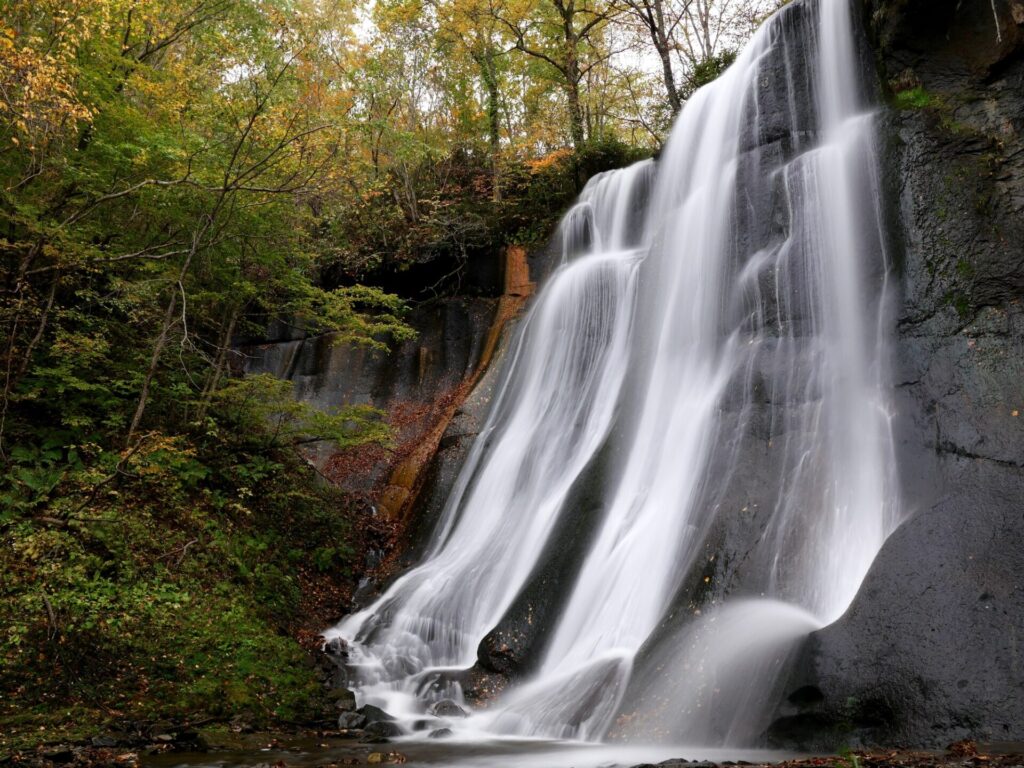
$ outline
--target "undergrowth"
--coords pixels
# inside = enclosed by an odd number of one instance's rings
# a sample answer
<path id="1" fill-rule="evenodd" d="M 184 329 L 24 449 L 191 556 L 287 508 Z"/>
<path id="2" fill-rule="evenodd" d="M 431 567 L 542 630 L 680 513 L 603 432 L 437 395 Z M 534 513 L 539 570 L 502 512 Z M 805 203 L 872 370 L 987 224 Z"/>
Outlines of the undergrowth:
<path id="1" fill-rule="evenodd" d="M 54 435 L 49 441 L 12 449 L 9 470 L 0 487 L 0 691 L 0 751 L 132 722 L 163 719 L 218 720 L 241 717 L 254 726 L 315 719 L 326 705 L 313 663 L 296 638 L 331 617 L 310 616 L 309 595 L 325 583 L 338 594 L 347 590 L 353 556 L 352 498 L 323 482 L 291 449 L 251 422 L 242 430 L 223 409 L 214 409 L 206 421 L 181 434 L 146 433 L 131 450 L 115 451 L 90 444 L 72 445 Z"/>

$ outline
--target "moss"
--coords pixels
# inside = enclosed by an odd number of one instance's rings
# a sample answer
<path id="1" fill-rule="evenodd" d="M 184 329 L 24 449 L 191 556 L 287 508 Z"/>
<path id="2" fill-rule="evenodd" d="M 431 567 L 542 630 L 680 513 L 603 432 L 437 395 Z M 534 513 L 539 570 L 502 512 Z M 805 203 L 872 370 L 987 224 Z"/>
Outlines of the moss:
<path id="1" fill-rule="evenodd" d="M 978 130 L 967 124 L 957 120 L 950 115 L 944 115 L 940 121 L 940 125 L 944 131 L 951 135 L 962 138 L 975 138 L 981 135 Z"/>
<path id="2" fill-rule="evenodd" d="M 962 320 L 968 319 L 970 315 L 970 301 L 964 294 L 958 294 L 954 299 L 954 307 Z"/>
<path id="3" fill-rule="evenodd" d="M 938 106 L 939 100 L 920 86 L 908 89 L 898 92 L 893 97 L 893 101 L 895 106 L 900 109 L 923 109 Z"/>
<path id="4" fill-rule="evenodd" d="M 961 321 L 965 321 L 971 318 L 971 303 L 969 298 L 966 294 L 950 291 L 943 297 L 946 304 L 953 307 Z"/>

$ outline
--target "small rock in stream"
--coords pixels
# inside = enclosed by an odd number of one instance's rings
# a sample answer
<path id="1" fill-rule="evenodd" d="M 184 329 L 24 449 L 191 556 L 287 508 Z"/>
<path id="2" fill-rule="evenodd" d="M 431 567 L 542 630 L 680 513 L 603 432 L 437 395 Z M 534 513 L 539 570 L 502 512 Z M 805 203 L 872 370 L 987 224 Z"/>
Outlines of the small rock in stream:
<path id="1" fill-rule="evenodd" d="M 385 753 L 379 752 L 372 752 L 367 757 L 367 763 L 372 764 L 398 764 L 406 762 L 406 756 L 398 752 L 389 752 Z"/>
<path id="2" fill-rule="evenodd" d="M 356 704 L 356 698 L 354 692 L 346 688 L 334 688 L 328 694 L 328 698 L 332 700 L 336 709 L 344 711 L 355 711 L 357 707 Z"/>
<path id="3" fill-rule="evenodd" d="M 378 720 L 367 725 L 361 740 L 366 743 L 383 743 L 388 741 L 392 738 L 397 737 L 402 735 L 402 730 L 395 722 L 387 720 Z"/>
<path id="4" fill-rule="evenodd" d="M 368 723 L 372 723 L 382 721 L 394 721 L 395 717 L 383 710 L 373 705 L 365 705 L 356 711 L 364 717 Z"/>
<path id="5" fill-rule="evenodd" d="M 438 717 L 453 717 L 464 718 L 468 716 L 466 711 L 454 701 L 450 699 L 444 699 L 434 704 L 431 708 L 430 713 Z"/>
<path id="6" fill-rule="evenodd" d="M 363 715 L 357 712 L 350 712 L 346 711 L 341 714 L 338 719 L 338 728 L 342 730 L 351 730 L 363 728 L 367 723 L 367 718 Z"/>
<path id="7" fill-rule="evenodd" d="M 201 752 L 209 751 L 209 745 L 204 737 L 199 731 L 190 729 L 180 731 L 175 735 L 174 742 L 174 748 L 178 751 Z"/>
<path id="8" fill-rule="evenodd" d="M 441 739 L 450 737 L 454 734 L 450 728 L 441 728 L 430 732 L 428 735 L 428 738 L 435 739 Z"/>

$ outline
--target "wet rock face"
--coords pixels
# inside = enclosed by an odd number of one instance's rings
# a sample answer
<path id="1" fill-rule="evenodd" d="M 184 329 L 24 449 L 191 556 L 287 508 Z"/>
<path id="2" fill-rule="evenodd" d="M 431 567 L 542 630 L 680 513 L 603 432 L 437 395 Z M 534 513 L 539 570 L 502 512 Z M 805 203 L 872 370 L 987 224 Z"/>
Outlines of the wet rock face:
<path id="1" fill-rule="evenodd" d="M 941 746 L 965 737 L 987 740 L 1024 740 L 1024 215 L 1024 4 L 1009 1 L 875 0 L 866 3 L 885 80 L 896 93 L 887 121 L 890 150 L 885 165 L 899 246 L 902 298 L 894 366 L 899 395 L 896 419 L 909 520 L 886 542 L 848 613 L 810 638 L 770 733 L 776 744 L 811 749 L 847 743 Z"/>
<path id="2" fill-rule="evenodd" d="M 565 507 L 567 511 L 565 522 L 556 528 L 541 554 L 528 582 L 495 628 L 484 637 L 478 648 L 478 663 L 483 669 L 514 680 L 524 678 L 536 669 L 542 659 L 542 653 L 570 594 L 573 582 L 583 563 L 593 539 L 597 534 L 604 511 L 604 478 L 615 459 L 613 442 L 599 451 L 577 479 L 567 497 Z"/>
<path id="3" fill-rule="evenodd" d="M 504 330 L 493 360 L 480 379 L 459 406 L 450 420 L 438 445 L 426 468 L 422 488 L 416 500 L 415 511 L 406 534 L 406 543 L 401 559 L 403 567 L 409 567 L 420 560 L 430 542 L 431 536 L 444 511 L 447 500 L 454 487 L 460 471 L 476 438 L 484 426 L 491 402 L 500 383 L 502 362 L 514 332 L 514 326 Z"/>
<path id="4" fill-rule="evenodd" d="M 803 685 L 793 691 L 775 728 L 782 741 L 811 746 L 842 742 L 939 746 L 965 736 L 992 741 L 1020 740 L 1024 711 L 1020 640 L 1024 635 L 1024 600 L 1021 593 L 1024 553 L 1020 507 L 1021 494 L 1020 469 L 955 457 L 939 462 L 945 480 L 958 487 L 895 533 L 886 545 L 851 609 L 840 621 L 813 636 L 805 652 Z"/>
<path id="5" fill-rule="evenodd" d="M 898 75 L 905 67 L 911 67 L 934 83 L 941 81 L 953 87 L 962 86 L 961 76 L 966 72 L 985 77 L 1014 55 L 1024 37 L 1021 27 L 1024 22 L 1024 4 L 1017 0 L 895 0 L 864 0 L 865 11 L 870 15 L 871 26 L 888 75 Z"/>

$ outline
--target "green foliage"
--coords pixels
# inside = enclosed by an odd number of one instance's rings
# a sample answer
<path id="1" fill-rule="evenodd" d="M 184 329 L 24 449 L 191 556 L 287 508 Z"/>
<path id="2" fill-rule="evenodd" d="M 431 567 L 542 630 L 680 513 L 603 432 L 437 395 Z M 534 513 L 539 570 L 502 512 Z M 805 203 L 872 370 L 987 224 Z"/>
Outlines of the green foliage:
<path id="1" fill-rule="evenodd" d="M 838 760 L 836 761 L 835 768 L 861 768 L 860 757 L 847 746 L 839 750 L 837 754 Z"/>
<path id="2" fill-rule="evenodd" d="M 504 239 L 501 244 L 512 243 L 527 245 L 540 245 L 550 236 L 563 212 L 591 177 L 605 171 L 626 166 L 650 156 L 650 151 L 632 147 L 614 139 L 587 142 L 577 151 L 564 150 L 552 153 L 538 161 L 507 167 L 506 174 L 509 192 L 498 213 L 500 218 L 496 229 Z"/>
<path id="3" fill-rule="evenodd" d="M 533 160 L 512 156 L 504 157 L 500 165 L 503 192 L 498 200 L 491 195 L 493 169 L 486 153 L 461 148 L 447 158 L 429 160 L 415 175 L 421 218 L 414 227 L 396 220 L 393 200 L 379 196 L 369 199 L 356 217 L 340 217 L 332 226 L 332 247 L 323 259 L 351 279 L 359 279 L 382 269 L 400 271 L 412 265 L 433 260 L 444 260 L 460 264 L 474 257 L 490 257 L 498 248 L 510 244 L 539 245 L 549 238 L 560 217 L 591 176 L 650 156 L 650 149 L 636 148 L 613 138 L 585 143 L 579 150 L 560 149 Z M 380 229 L 367 225 L 367 221 L 392 221 L 391 226 Z"/>
<path id="4" fill-rule="evenodd" d="M 697 63 L 687 77 L 683 91 L 687 98 L 700 88 L 715 80 L 736 60 L 737 50 L 727 50 L 709 57 Z"/>
<path id="5" fill-rule="evenodd" d="M 326 704 L 305 653 L 291 637 L 293 623 L 301 616 L 303 574 L 350 571 L 350 527 L 345 494 L 322 484 L 291 453 L 272 446 L 256 416 L 250 416 L 251 434 L 238 434 L 218 403 L 211 411 L 206 431 L 174 437 L 148 432 L 135 450 L 112 453 L 90 446 L 11 451 L 13 465 L 2 492 L 20 503 L 6 507 L 0 534 L 0 626 L 0 686 L 8 694 L 0 707 L 0 731 L 19 739 L 37 738 L 39 726 L 63 730 L 81 721 L 171 718 L 229 718 L 242 712 L 255 724 L 316 717 Z M 78 450 L 86 459 L 72 460 Z"/>
<path id="6" fill-rule="evenodd" d="M 338 182 L 331 174 L 344 137 L 310 67 L 321 67 L 302 9 L 273 3 L 128 3 L 112 0 L 77 5 L 17 0 L 6 5 L 0 40 L 0 321 L 3 334 L 0 394 L 0 574 L 0 733 L 39 738 L 39 728 L 126 718 L 251 716 L 257 722 L 308 717 L 318 713 L 321 691 L 294 636 L 303 594 L 302 580 L 318 573 L 345 579 L 352 550 L 343 494 L 321 485 L 294 452 L 304 440 L 331 439 L 343 446 L 390 440 L 379 413 L 363 407 L 322 414 L 294 401 L 290 385 L 265 377 L 235 378 L 229 366 L 233 336 L 260 331 L 268 317 L 288 317 L 311 331 L 377 350 L 410 336 L 402 301 L 375 288 L 351 284 L 333 289 L 321 282 L 322 200 Z"/>
<path id="7" fill-rule="evenodd" d="M 368 406 L 348 406 L 329 414 L 294 398 L 291 382 L 277 379 L 267 373 L 231 380 L 215 394 L 215 404 L 221 418 L 218 427 L 230 435 L 240 435 L 251 441 L 253 435 L 263 435 L 267 448 L 276 448 L 323 440 L 330 441 L 342 449 L 373 442 L 386 443 L 390 437 L 389 427 L 382 420 L 383 412 Z M 257 465 L 255 479 L 262 479 L 260 469 Z"/>
<path id="8" fill-rule="evenodd" d="M 294 638 L 306 579 L 347 577 L 355 549 L 344 511 L 349 499 L 317 482 L 295 452 L 306 442 L 328 440 L 342 448 L 391 442 L 381 412 L 361 405 L 323 412 L 296 401 L 290 383 L 232 371 L 234 339 L 263 333 L 268 318 L 284 318 L 309 332 L 378 351 L 412 336 L 403 301 L 357 279 L 382 269 L 401 270 L 423 261 L 467 259 L 515 240 L 540 241 L 589 175 L 632 160 L 634 151 L 614 140 L 588 143 L 573 153 L 552 151 L 559 137 L 533 122 L 527 149 L 500 146 L 499 98 L 492 89 L 487 116 L 476 107 L 474 78 L 484 71 L 493 89 L 506 88 L 514 68 L 493 25 L 470 8 L 446 38 L 451 67 L 425 66 L 443 41 L 418 3 L 380 3 L 372 14 L 380 32 L 371 51 L 351 34 L 358 4 L 110 0 L 69 6 L 56 0 L 13 0 L 0 27 L 0 366 L 0 685 L 0 732 L 84 719 L 222 716 L 246 710 L 262 720 L 307 716 L 318 708 L 319 690 Z M 547 81 L 524 95 L 546 119 L 553 87 Z M 409 91 L 446 94 L 428 120 Z"/>
<path id="9" fill-rule="evenodd" d="M 4 330 L 0 411 L 0 462 L 14 445 L 39 445 L 55 435 L 64 442 L 120 447 L 147 427 L 178 434 L 204 415 L 218 389 L 229 379 L 227 351 L 235 335 L 269 316 L 287 316 L 315 332 L 332 332 L 341 341 L 379 348 L 412 335 L 402 320 L 403 302 L 375 288 L 353 285 L 330 289 L 321 282 L 322 201 L 333 187 L 342 137 L 333 101 L 317 88 L 330 63 L 315 45 L 319 28 L 299 7 L 250 2 L 188 4 L 167 0 L 142 7 L 110 0 L 64 9 L 59 3 L 18 1 L 9 6 L 0 40 L 0 114 L 21 116 L 0 128 L 0 325 Z M 46 479 L 24 476 L 21 490 Z"/>
<path id="10" fill-rule="evenodd" d="M 900 91 L 894 94 L 893 100 L 896 107 L 903 110 L 922 109 L 936 106 L 938 100 L 921 86 L 915 87 Z"/>
<path id="11" fill-rule="evenodd" d="M 580 5 L 572 13 L 594 20 L 558 78 L 549 63 L 522 50 L 527 41 L 558 57 L 567 53 L 555 6 L 523 2 L 497 8 L 467 0 L 315 3 L 311 0 L 8 1 L 0 29 L 0 624 L 0 732 L 107 717 L 222 716 L 245 710 L 263 719 L 299 717 L 317 709 L 318 690 L 290 631 L 300 612 L 303 577 L 349 573 L 354 549 L 342 495 L 317 483 L 295 452 L 305 442 L 328 439 L 342 448 L 391 441 L 381 413 L 365 406 L 321 412 L 295 401 L 290 385 L 265 376 L 241 377 L 232 369 L 234 340 L 263 333 L 268 318 L 284 318 L 307 331 L 377 351 L 412 337 L 402 300 L 364 282 L 426 262 L 454 263 L 450 284 L 423 287 L 435 293 L 456 285 L 465 262 L 511 243 L 540 244 L 587 178 L 647 155 L 624 141 L 657 143 L 648 120 L 615 117 L 659 100 L 638 73 L 611 72 L 613 14 Z M 712 79 L 731 58 L 716 54 L 694 71 L 694 85 Z"/>

